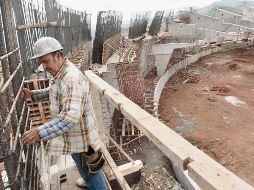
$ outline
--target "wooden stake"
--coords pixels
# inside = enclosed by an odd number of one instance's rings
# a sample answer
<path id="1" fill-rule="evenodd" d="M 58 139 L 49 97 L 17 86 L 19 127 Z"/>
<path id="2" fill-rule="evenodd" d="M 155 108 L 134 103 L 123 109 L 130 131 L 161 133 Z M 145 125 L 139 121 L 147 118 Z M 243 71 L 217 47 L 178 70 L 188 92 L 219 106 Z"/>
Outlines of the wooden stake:
<path id="1" fill-rule="evenodd" d="M 130 186 L 128 184 L 119 170 L 116 164 L 112 158 L 110 154 L 103 143 L 101 143 L 101 149 L 109 165 L 112 170 L 113 174 L 115 175 L 116 179 L 123 190 L 131 190 Z"/>

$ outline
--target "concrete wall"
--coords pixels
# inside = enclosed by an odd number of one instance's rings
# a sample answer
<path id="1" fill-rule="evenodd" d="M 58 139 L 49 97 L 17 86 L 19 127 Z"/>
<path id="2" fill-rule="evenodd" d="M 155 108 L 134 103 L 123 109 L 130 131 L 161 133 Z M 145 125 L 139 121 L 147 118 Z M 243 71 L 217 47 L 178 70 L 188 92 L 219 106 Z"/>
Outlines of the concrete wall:
<path id="1" fill-rule="evenodd" d="M 215 15 L 215 17 L 223 20 L 225 24 L 226 23 L 230 23 L 246 27 L 247 28 L 254 28 L 254 21 L 252 20 L 247 19 L 242 15 L 237 14 L 226 11 L 221 9 L 217 9 Z M 231 31 L 232 31 L 232 29 L 228 29 Z M 245 18 L 245 20 L 242 19 Z"/>
<path id="2" fill-rule="evenodd" d="M 152 49 L 151 54 L 155 56 L 155 65 L 157 69 L 157 76 L 160 77 L 165 73 L 167 66 L 173 51 L 176 48 L 180 48 L 194 46 L 194 44 L 184 43 L 169 43 L 165 44 L 156 44 L 152 45 Z"/>
<path id="3" fill-rule="evenodd" d="M 168 25 L 167 31 L 171 33 L 172 33 L 172 38 L 177 42 L 181 43 L 185 42 L 187 43 L 194 42 L 196 38 L 195 27 L 195 26 L 196 25 L 192 24 L 176 23 L 172 23 Z"/>
<path id="4" fill-rule="evenodd" d="M 112 119 L 115 109 L 111 104 L 109 104 L 107 100 L 102 96 L 100 98 L 102 112 L 103 120 L 104 127 L 105 131 L 109 132 L 111 124 L 112 124 Z M 116 64 L 108 64 L 108 68 L 109 72 L 106 72 L 102 74 L 102 79 L 115 88 L 119 90 L 119 86 L 118 83 L 116 69 Z"/>
<path id="5" fill-rule="evenodd" d="M 239 25 L 246 26 L 244 27 L 254 28 L 254 21 L 250 20 L 240 20 L 240 21 Z"/>
<path id="6" fill-rule="evenodd" d="M 250 20 L 254 21 L 254 7 L 250 6 L 244 6 L 243 11 L 243 20 Z"/>
<path id="7" fill-rule="evenodd" d="M 209 42 L 218 42 L 222 37 L 225 40 L 237 40 L 241 38 L 243 36 L 239 34 L 232 34 L 219 31 L 212 30 L 200 28 L 197 28 L 196 31 L 197 40 L 207 40 Z"/>
<path id="8" fill-rule="evenodd" d="M 158 109 L 158 107 L 161 94 L 166 84 L 169 79 L 170 78 L 176 73 L 180 70 L 184 68 L 188 65 L 197 61 L 201 57 L 212 54 L 213 52 L 217 52 L 218 50 L 218 48 L 214 49 L 210 49 L 200 53 L 194 55 L 185 59 L 169 68 L 165 73 L 159 80 L 157 85 L 155 89 L 154 96 L 154 100 L 155 104 L 154 104 L 156 112 Z"/>
<path id="9" fill-rule="evenodd" d="M 213 30 L 220 31 L 222 30 L 222 26 L 223 20 L 208 16 L 197 13 L 191 12 L 189 14 L 190 18 L 190 22 L 191 24 L 195 24 L 196 28 L 202 28 L 209 29 Z"/>
<path id="10" fill-rule="evenodd" d="M 155 57 L 152 53 L 152 46 L 155 42 L 155 40 L 153 39 L 151 40 L 149 40 L 143 41 L 141 48 L 141 53 L 140 57 L 141 61 L 141 67 L 144 73 L 144 77 L 145 76 L 154 68 L 155 64 Z"/>
<path id="11" fill-rule="evenodd" d="M 223 43 L 221 47 L 212 48 L 201 52 L 194 55 L 185 59 L 169 68 L 166 72 L 160 79 L 155 89 L 154 96 L 154 102 L 155 110 L 158 110 L 158 108 L 160 97 L 164 87 L 169 79 L 176 73 L 180 70 L 193 63 L 197 61 L 202 57 L 221 51 L 226 51 L 231 49 L 248 47 L 246 46 L 251 45 L 253 45 L 253 41 L 245 42 L 231 42 L 233 41 L 229 42 Z M 173 161 L 173 168 L 175 172 L 175 174 L 179 181 L 183 184 L 186 189 L 191 189 L 189 190 L 196 189 L 196 190 L 203 189 L 207 189 L 198 185 L 196 180 L 191 177 L 188 170 L 182 171 Z M 206 168 L 205 172 L 209 174 L 209 172 Z M 221 186 L 221 190 L 225 188 Z M 208 174 L 209 178 L 212 176 Z M 229 188 L 233 190 L 233 187 Z M 211 188 L 214 189 L 218 189 L 216 188 Z M 202 179 L 204 179 L 203 177 L 202 175 Z M 221 184 L 222 186 L 222 182 L 220 182 Z"/>
<path id="12" fill-rule="evenodd" d="M 230 23 L 246 27 L 247 28 L 254 28 L 254 21 L 252 20 L 247 19 L 247 17 L 245 16 L 233 13 L 220 9 L 217 9 L 215 15 L 215 17 L 223 20 L 225 24 L 226 23 Z M 234 31 L 233 30 L 229 28 L 230 31 Z M 245 18 L 245 20 L 242 19 Z M 246 9 L 245 12 L 247 11 Z"/>
<path id="13" fill-rule="evenodd" d="M 154 94 L 154 104 L 156 112 L 158 109 L 159 102 L 162 91 L 166 84 L 169 79 L 176 73 L 180 70 L 186 67 L 186 66 L 198 61 L 200 58 L 220 51 L 230 50 L 231 49 L 247 47 L 248 44 L 245 42 L 239 42 L 241 43 L 233 42 L 224 42 L 221 47 L 212 48 L 201 52 L 194 55 L 185 59 L 169 68 L 165 73 L 159 80 L 155 89 Z M 252 41 L 248 43 L 252 43 L 248 45 L 253 45 L 253 41 Z"/>
<path id="14" fill-rule="evenodd" d="M 242 20 L 242 15 L 237 14 L 229 12 L 230 11 L 226 11 L 221 9 L 217 9 L 215 13 L 215 18 L 221 19 L 225 21 L 223 22 L 229 23 L 240 24 L 240 20 Z"/>
<path id="15" fill-rule="evenodd" d="M 253 29 L 248 27 L 238 25 L 229 23 L 223 23 L 222 26 L 222 30 L 220 31 L 225 32 L 236 32 L 238 33 L 248 31 L 253 31 Z"/>
<path id="16" fill-rule="evenodd" d="M 236 32 L 253 31 L 253 29 L 248 27 L 242 26 L 236 24 L 230 23 L 226 23 L 221 19 L 204 15 L 197 13 L 191 12 L 189 13 L 190 19 L 190 23 L 196 25 L 196 28 L 201 28 L 213 30 L 217 31 L 228 32 Z"/>

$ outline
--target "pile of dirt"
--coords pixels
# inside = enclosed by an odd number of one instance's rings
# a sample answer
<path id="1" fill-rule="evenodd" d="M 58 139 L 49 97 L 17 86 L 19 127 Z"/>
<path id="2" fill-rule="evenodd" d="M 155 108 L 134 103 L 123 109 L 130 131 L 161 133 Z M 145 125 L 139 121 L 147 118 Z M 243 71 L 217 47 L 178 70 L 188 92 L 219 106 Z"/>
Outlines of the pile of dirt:
<path id="1" fill-rule="evenodd" d="M 150 190 L 148 189 L 155 190 L 183 190 L 183 189 L 179 183 L 173 178 L 165 168 L 157 167 L 159 166 L 152 167 L 146 166 L 142 171 L 140 181 L 139 183 L 134 185 L 132 188 L 132 190 Z"/>

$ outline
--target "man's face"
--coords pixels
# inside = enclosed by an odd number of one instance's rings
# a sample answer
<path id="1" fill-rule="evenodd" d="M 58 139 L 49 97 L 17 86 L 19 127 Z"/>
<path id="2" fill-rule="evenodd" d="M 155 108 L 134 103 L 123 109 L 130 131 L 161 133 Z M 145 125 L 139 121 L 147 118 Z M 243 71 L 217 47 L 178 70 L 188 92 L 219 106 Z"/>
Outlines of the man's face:
<path id="1" fill-rule="evenodd" d="M 59 53 L 54 54 L 54 56 L 52 53 L 48 53 L 50 54 L 47 54 L 38 58 L 40 63 L 41 63 L 44 69 L 45 70 L 49 72 L 52 76 L 55 76 L 61 67 L 62 66 L 61 61 L 61 57 Z"/>

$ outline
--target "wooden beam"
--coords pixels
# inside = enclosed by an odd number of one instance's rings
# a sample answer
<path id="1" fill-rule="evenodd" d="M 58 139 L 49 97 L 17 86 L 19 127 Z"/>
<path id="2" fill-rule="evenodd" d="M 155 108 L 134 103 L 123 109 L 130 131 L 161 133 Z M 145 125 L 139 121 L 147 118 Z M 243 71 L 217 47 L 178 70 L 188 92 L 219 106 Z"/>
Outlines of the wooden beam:
<path id="1" fill-rule="evenodd" d="M 46 121 L 45 116 L 43 108 L 42 103 L 38 103 L 40 114 L 43 125 Z M 32 75 L 32 77 L 34 88 L 36 91 L 38 89 L 38 85 L 37 76 L 36 75 Z"/>
<path id="2" fill-rule="evenodd" d="M 17 48 L 10 52 L 0 57 L 0 61 L 1 61 L 6 58 L 20 49 L 20 47 L 17 47 Z"/>
<path id="3" fill-rule="evenodd" d="M 18 71 L 21 66 L 22 66 L 22 62 L 20 62 L 18 66 L 9 78 L 1 89 L 0 91 L 1 95 L 6 89 L 9 85 L 12 80 Z"/>
<path id="4" fill-rule="evenodd" d="M 101 149 L 109 165 L 112 170 L 113 174 L 121 187 L 124 190 L 131 190 L 131 189 L 121 173 L 118 168 L 111 156 L 107 149 L 103 143 L 101 143 Z"/>
<path id="5" fill-rule="evenodd" d="M 122 154 L 124 154 L 125 157 L 130 161 L 134 163 L 133 159 L 131 158 L 130 157 L 116 142 L 108 135 L 110 134 L 105 133 L 106 135 L 113 144 L 119 149 Z"/>
<path id="6" fill-rule="evenodd" d="M 19 25 L 15 28 L 18 30 L 26 29 L 35 28 L 42 28 L 53 27 L 57 26 L 57 21 L 53 21 L 53 22 L 42 23 L 28 24 L 23 25 Z"/>
<path id="7" fill-rule="evenodd" d="M 24 80 L 24 76 L 21 84 L 20 87 L 20 88 L 14 100 L 10 110 L 7 116 L 5 123 L 3 127 L 5 129 L 8 125 L 9 123 L 14 110 L 15 110 L 16 104 L 20 95 L 21 92 L 23 88 Z"/>
<path id="8" fill-rule="evenodd" d="M 118 166 L 118 168 L 122 175 L 125 176 L 138 171 L 143 168 L 143 164 L 141 160 L 136 160 L 132 162 L 131 162 Z M 107 176 L 109 180 L 111 180 L 115 179 L 115 177 L 113 173 L 112 173 L 108 176 Z"/>

